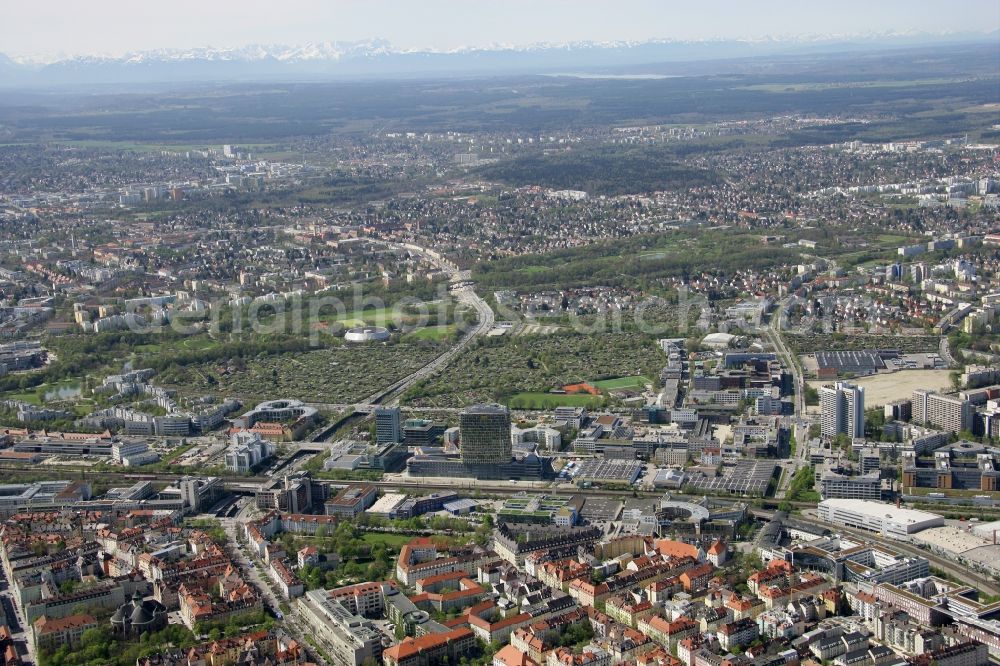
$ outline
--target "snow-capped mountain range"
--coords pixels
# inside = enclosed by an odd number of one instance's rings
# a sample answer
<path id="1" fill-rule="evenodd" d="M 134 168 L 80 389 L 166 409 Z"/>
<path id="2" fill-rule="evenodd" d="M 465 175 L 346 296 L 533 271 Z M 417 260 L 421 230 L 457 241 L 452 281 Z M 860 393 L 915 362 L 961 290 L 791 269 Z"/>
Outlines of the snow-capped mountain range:
<path id="1" fill-rule="evenodd" d="M 848 35 L 813 35 L 733 40 L 676 41 L 668 40 L 550 43 L 517 46 L 501 44 L 445 50 L 395 48 L 388 41 L 376 39 L 357 42 L 328 41 L 295 46 L 254 44 L 233 48 L 154 49 L 115 55 L 90 55 L 66 57 L 0 56 L 0 85 L 48 85 L 94 83 L 164 82 L 222 80 L 255 80 L 378 77 L 392 77 L 577 71 L 658 63 L 869 48 L 873 49 L 995 40 L 998 33 L 931 34 L 927 33 L 871 33 Z"/>

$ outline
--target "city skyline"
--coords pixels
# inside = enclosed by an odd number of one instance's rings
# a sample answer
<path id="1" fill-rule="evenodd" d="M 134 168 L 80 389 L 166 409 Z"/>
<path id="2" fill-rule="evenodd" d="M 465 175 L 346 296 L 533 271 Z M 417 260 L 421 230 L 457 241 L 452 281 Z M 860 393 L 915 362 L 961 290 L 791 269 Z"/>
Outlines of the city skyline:
<path id="1" fill-rule="evenodd" d="M 1000 662 L 1000 3 L 869 3 L 578 1 L 336 0 L 41 3 L 0 8 L 0 507 L 0 666 L 810 666 L 977 666 Z M 51 60 L 13 57 L 20 49 L 109 54 Z"/>

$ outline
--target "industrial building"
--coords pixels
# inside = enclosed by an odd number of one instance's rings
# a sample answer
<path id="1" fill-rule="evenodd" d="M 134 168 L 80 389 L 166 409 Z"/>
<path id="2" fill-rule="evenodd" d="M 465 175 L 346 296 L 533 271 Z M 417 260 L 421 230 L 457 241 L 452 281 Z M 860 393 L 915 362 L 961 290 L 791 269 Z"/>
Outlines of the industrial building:
<path id="1" fill-rule="evenodd" d="M 552 468 L 552 459 L 531 453 L 518 457 L 512 457 L 502 464 L 465 464 L 459 456 L 446 454 L 442 452 L 412 456 L 406 463 L 407 475 L 415 477 L 450 477 L 501 480 L 515 479 L 520 480 L 540 480 L 553 478 L 555 474 Z"/>

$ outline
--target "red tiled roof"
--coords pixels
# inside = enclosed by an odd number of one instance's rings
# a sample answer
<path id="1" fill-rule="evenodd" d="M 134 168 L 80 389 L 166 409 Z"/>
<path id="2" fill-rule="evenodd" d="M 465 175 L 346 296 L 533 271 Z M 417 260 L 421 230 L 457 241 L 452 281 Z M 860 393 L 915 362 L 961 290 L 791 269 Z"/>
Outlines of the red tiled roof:
<path id="1" fill-rule="evenodd" d="M 473 637 L 470 629 L 462 627 L 445 633 L 429 634 L 414 638 L 407 638 L 402 642 L 384 650 L 383 655 L 398 662 L 399 661 L 416 655 L 423 651 L 436 648 L 449 642 Z"/>
<path id="2" fill-rule="evenodd" d="M 62 618 L 48 618 L 45 616 L 40 617 L 34 621 L 35 632 L 41 635 L 62 631 L 73 628 L 90 625 L 95 625 L 96 621 L 93 616 L 86 614 L 81 614 L 77 615 L 72 615 Z"/>

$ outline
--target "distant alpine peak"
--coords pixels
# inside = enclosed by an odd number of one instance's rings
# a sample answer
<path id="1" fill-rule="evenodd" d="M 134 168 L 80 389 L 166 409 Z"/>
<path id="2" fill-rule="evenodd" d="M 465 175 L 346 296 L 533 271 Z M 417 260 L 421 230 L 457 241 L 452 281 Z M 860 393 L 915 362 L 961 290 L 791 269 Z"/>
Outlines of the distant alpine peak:
<path id="1" fill-rule="evenodd" d="M 264 60 L 295 62 L 315 60 L 339 60 L 346 57 L 367 57 L 404 52 L 392 48 L 388 41 L 379 39 L 357 42 L 324 41 L 293 46 L 274 44 L 250 44 L 238 47 L 224 47 L 202 46 L 183 49 L 165 48 L 128 52 L 120 55 L 98 54 L 70 56 L 52 55 L 45 57 L 20 56 L 11 58 L 14 62 L 24 65 L 46 65 L 64 62 L 141 64 L 155 62 L 212 61 L 237 61 L 250 62 Z"/>
<path id="2" fill-rule="evenodd" d="M 431 54 L 452 55 L 497 52 L 530 52 L 616 49 L 620 50 L 660 45 L 710 45 L 714 43 L 741 43 L 747 46 L 784 43 L 789 45 L 924 38 L 946 38 L 958 35 L 908 31 L 878 32 L 880 33 L 769 35 L 750 38 L 719 38 L 695 40 L 682 40 L 666 38 L 639 40 L 588 40 L 557 42 L 540 42 L 523 45 L 505 43 L 437 49 L 433 48 L 397 48 L 384 38 L 358 41 L 318 41 L 300 45 L 252 44 L 236 47 L 203 46 L 183 49 L 167 48 L 134 51 L 118 55 L 102 54 L 78 55 L 53 54 L 46 56 L 10 56 L 9 61 L 24 66 L 40 66 L 63 63 L 72 64 L 141 64 L 179 62 L 214 61 L 247 62 L 268 61 L 294 63 L 366 59 L 392 55 Z"/>

